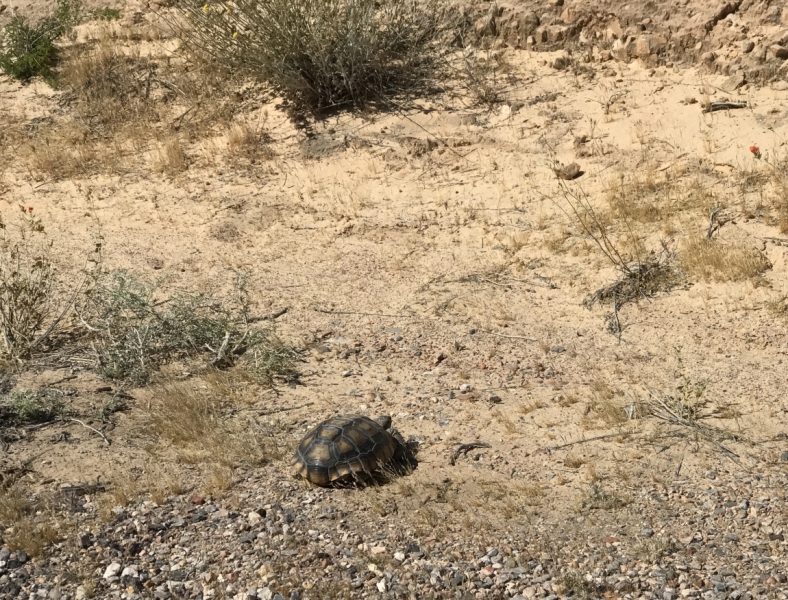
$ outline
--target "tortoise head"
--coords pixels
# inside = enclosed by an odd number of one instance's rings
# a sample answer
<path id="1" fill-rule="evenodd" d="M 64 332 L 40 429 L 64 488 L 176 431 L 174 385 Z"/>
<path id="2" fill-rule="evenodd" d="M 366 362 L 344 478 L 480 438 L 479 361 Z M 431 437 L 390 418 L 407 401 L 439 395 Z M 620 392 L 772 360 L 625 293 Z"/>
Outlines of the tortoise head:
<path id="1" fill-rule="evenodd" d="M 375 422 L 381 426 L 382 428 L 387 430 L 391 428 L 392 422 L 391 416 L 387 415 L 383 415 L 375 419 Z"/>

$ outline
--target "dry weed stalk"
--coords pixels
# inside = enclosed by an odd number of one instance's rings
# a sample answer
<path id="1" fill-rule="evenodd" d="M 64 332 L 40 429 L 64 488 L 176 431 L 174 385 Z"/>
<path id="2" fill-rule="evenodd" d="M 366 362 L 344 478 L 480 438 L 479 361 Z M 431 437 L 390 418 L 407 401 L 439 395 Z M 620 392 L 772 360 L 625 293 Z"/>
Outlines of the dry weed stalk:
<path id="1" fill-rule="evenodd" d="M 612 302 L 613 312 L 607 316 L 607 329 L 620 340 L 623 330 L 619 317 L 619 310 L 625 303 L 653 296 L 660 291 L 668 291 L 678 284 L 680 276 L 674 265 L 675 254 L 666 242 L 662 241 L 662 248 L 658 253 L 646 251 L 642 239 L 635 233 L 629 220 L 625 219 L 625 232 L 616 237 L 601 214 L 595 210 L 588 194 L 581 186 L 570 186 L 566 181 L 558 179 L 560 192 L 569 210 L 559 203 L 559 208 L 579 224 L 583 233 L 591 239 L 607 259 L 622 274 L 618 280 L 588 296 L 584 304 L 590 309 L 597 303 Z M 623 251 L 624 246 L 631 248 L 631 252 Z"/>

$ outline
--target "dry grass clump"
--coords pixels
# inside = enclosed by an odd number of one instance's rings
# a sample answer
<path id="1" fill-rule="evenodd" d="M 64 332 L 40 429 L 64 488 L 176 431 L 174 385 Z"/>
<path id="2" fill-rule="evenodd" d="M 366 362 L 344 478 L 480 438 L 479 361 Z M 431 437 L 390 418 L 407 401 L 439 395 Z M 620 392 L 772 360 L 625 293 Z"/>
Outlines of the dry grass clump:
<path id="1" fill-rule="evenodd" d="M 585 492 L 578 498 L 577 505 L 579 510 L 612 510 L 624 507 L 632 501 L 627 498 L 606 490 L 599 483 L 593 482 L 589 486 Z"/>
<path id="2" fill-rule="evenodd" d="M 142 121 L 157 120 L 156 104 L 162 94 L 176 95 L 168 88 L 162 86 L 156 76 L 157 65 L 152 59 L 140 56 L 139 51 L 124 53 L 117 44 L 106 38 L 87 51 L 81 48 L 73 51 L 60 68 L 60 82 L 68 90 L 67 99 L 78 115 L 81 122 L 89 124 L 92 130 L 112 131 L 129 124 L 138 124 Z"/>
<path id="3" fill-rule="evenodd" d="M 176 4 L 183 19 L 177 25 L 186 44 L 197 54 L 210 56 L 227 69 L 245 72 L 266 81 L 299 112 L 317 113 L 338 108 L 362 107 L 425 86 L 438 66 L 440 56 L 446 52 L 446 47 L 438 42 L 444 28 L 446 10 L 440 1 L 414 2 L 407 0 L 307 0 L 295 3 L 288 0 L 238 0 L 231 5 L 206 4 L 201 0 L 182 0 Z"/>
<path id="4" fill-rule="evenodd" d="M 732 243 L 726 244 L 717 239 L 707 239 L 699 236 L 695 236 L 688 239 L 679 255 L 682 270 L 696 279 L 707 281 L 740 281 L 754 277 L 771 268 L 771 264 L 767 258 L 755 248 L 741 244 Z"/>
<path id="5" fill-rule="evenodd" d="M 150 405 L 151 430 L 162 441 L 177 447 L 180 462 L 195 464 L 206 463 L 214 465 L 216 470 L 223 471 L 241 464 L 250 465 L 261 465 L 273 457 L 278 457 L 279 453 L 262 427 L 250 421 L 245 421 L 239 417 L 234 419 L 229 416 L 239 407 L 200 379 L 181 382 L 172 382 L 153 387 Z"/>
<path id="6" fill-rule="evenodd" d="M 186 170 L 189 164 L 188 158 L 179 138 L 174 134 L 163 141 L 153 152 L 152 161 L 153 170 L 157 172 L 173 176 Z"/>
<path id="7" fill-rule="evenodd" d="M 60 539 L 60 535 L 45 507 L 29 495 L 21 484 L 16 484 L 0 486 L 0 526 L 4 531 L 4 545 L 11 550 L 23 550 L 32 556 L 41 556 L 45 548 Z"/>
<path id="8" fill-rule="evenodd" d="M 233 123 L 228 132 L 227 156 L 230 160 L 243 159 L 253 163 L 259 160 L 270 160 L 275 155 L 271 146 L 271 139 L 265 127 L 266 118 L 264 116 L 256 126 L 246 120 Z"/>

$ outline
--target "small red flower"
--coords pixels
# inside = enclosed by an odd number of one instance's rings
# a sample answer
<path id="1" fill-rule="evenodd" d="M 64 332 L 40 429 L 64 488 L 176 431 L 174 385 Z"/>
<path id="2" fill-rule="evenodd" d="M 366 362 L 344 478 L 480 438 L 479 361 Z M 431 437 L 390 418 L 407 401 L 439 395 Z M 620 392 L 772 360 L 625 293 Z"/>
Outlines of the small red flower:
<path id="1" fill-rule="evenodd" d="M 750 151 L 756 159 L 760 159 L 761 157 L 761 153 L 759 147 L 756 145 L 752 145 L 749 149 Z"/>
<path id="2" fill-rule="evenodd" d="M 32 207 L 28 207 L 28 212 L 33 212 L 34 208 Z"/>

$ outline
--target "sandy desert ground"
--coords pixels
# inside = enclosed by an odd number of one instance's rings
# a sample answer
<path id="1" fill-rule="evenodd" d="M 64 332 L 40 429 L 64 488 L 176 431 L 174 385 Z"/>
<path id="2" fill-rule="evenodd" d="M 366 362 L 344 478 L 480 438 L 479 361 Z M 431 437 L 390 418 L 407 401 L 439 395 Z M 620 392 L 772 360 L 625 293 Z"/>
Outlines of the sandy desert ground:
<path id="1" fill-rule="evenodd" d="M 85 356 L 55 350 L 6 367 L 2 388 L 6 404 L 23 393 L 56 398 L 69 409 L 51 422 L 3 427 L 0 595 L 10 598 L 661 598 L 788 598 L 786 543 L 788 240 L 786 19 L 776 2 L 651 2 L 641 6 L 604 3 L 524 2 L 495 9 L 496 32 L 481 60 L 485 78 L 389 111 L 343 112 L 299 129 L 264 85 L 191 67 L 162 19 L 166 5 L 117 3 L 121 20 L 81 24 L 64 46 L 60 69 L 71 70 L 108 51 L 118 86 L 154 82 L 151 96 L 97 109 L 78 90 L 0 77 L 0 215 L 10 237 L 25 219 L 41 219 L 57 270 L 56 305 L 67 303 L 100 239 L 102 270 L 128 269 L 171 290 L 229 296 L 244 273 L 251 313 L 299 351 L 298 379 L 260 386 L 238 370 L 205 370 L 205 359 L 166 364 L 143 386 L 107 380 Z M 292 453 L 299 439 L 320 421 L 336 413 L 390 414 L 404 437 L 419 442 L 418 466 L 411 475 L 368 489 L 316 489 L 292 477 Z M 658 274 L 643 287 L 629 288 L 617 257 Z M 10 2 L 1 16 L 46 10 L 46 2 Z M 582 174 L 562 179 L 572 163 Z"/>

